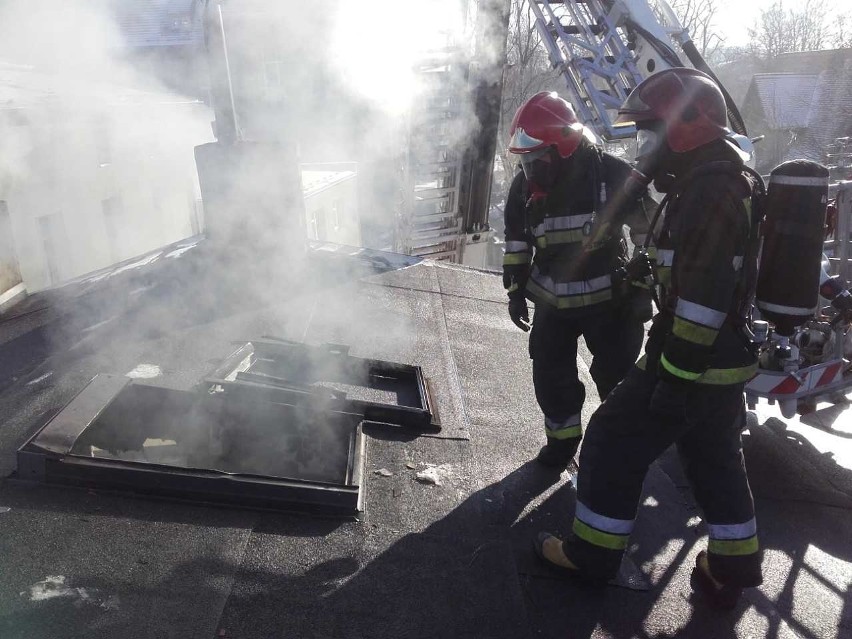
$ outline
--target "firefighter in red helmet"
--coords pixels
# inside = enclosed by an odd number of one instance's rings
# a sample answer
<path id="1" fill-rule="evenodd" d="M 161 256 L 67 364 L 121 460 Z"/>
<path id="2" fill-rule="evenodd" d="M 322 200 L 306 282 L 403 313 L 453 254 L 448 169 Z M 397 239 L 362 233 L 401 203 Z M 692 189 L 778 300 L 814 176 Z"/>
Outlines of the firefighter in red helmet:
<path id="1" fill-rule="evenodd" d="M 630 165 L 598 148 L 591 133 L 579 123 L 570 104 L 553 92 L 541 92 L 519 107 L 510 128 L 509 152 L 518 157 L 522 169 L 511 183 L 504 214 L 506 240 L 503 270 L 511 320 L 524 331 L 531 330 L 529 346 L 536 397 L 544 415 L 546 441 L 537 458 L 543 465 L 562 470 L 571 462 L 581 439 L 581 413 L 586 391 L 578 376 L 577 343 L 581 334 L 594 359 L 589 371 L 602 399 L 621 381 L 638 357 L 644 333 L 643 323 L 651 318 L 651 292 L 629 284 L 623 274 L 628 255 L 623 225 L 630 225 L 633 242 L 642 243 L 656 204 L 647 195 L 625 199 L 621 188 L 631 170 Z M 535 303 L 535 318 L 530 325 L 527 300 Z"/>
<path id="2" fill-rule="evenodd" d="M 743 387 L 756 370 L 756 353 L 749 342 L 745 317 L 751 304 L 757 264 L 757 241 L 751 205 L 757 182 L 744 170 L 742 157 L 727 139 L 725 102 L 716 82 L 701 72 L 683 67 L 658 72 L 638 85 L 620 109 L 620 121 L 637 123 L 639 150 L 636 175 L 653 179 L 656 187 L 668 193 L 661 204 L 665 218 L 656 237 L 656 263 L 661 309 L 654 319 L 643 357 L 591 418 L 580 458 L 573 534 L 566 541 L 542 532 L 535 541 L 539 556 L 569 573 L 603 581 L 615 576 L 634 524 L 644 478 L 650 464 L 674 443 L 705 517 L 709 533 L 708 551 L 699 553 L 693 573 L 693 585 L 719 607 L 734 607 L 743 588 L 761 584 L 760 559 L 753 502 L 744 465 L 740 435 L 745 416 Z"/>

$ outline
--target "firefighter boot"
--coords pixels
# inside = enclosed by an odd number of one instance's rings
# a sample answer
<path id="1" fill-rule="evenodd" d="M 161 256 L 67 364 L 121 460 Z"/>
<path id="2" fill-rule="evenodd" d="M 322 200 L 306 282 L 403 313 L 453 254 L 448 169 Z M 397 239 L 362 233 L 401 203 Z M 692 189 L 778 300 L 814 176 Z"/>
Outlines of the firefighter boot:
<path id="1" fill-rule="evenodd" d="M 693 590 L 701 594 L 712 607 L 724 610 L 731 610 L 737 605 L 743 588 L 722 584 L 711 575 L 706 551 L 701 551 L 696 558 L 696 564 L 692 571 L 691 582 Z"/>
<path id="2" fill-rule="evenodd" d="M 540 532 L 534 541 L 534 549 L 539 558 L 546 562 L 549 567 L 555 572 L 565 576 L 572 577 L 580 576 L 577 566 L 565 555 L 562 540 L 546 532 Z"/>
<path id="3" fill-rule="evenodd" d="M 579 444 L 579 438 L 559 439 L 548 437 L 546 445 L 541 448 L 536 458 L 539 463 L 547 467 L 562 470 L 568 467 L 574 456 Z"/>

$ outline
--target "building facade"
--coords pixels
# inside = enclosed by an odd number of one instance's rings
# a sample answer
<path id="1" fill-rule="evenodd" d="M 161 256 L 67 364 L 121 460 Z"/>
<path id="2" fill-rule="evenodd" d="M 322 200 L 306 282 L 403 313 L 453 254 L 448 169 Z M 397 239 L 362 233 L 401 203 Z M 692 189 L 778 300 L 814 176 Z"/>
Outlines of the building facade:
<path id="1" fill-rule="evenodd" d="M 0 109 L 0 134 L 5 143 L 0 168 L 0 295 L 22 283 L 30 293 L 201 232 L 203 227 L 198 183 L 192 147 L 211 138 L 209 109 L 198 101 L 183 101 L 172 96 L 113 89 L 82 90 L 71 94 L 53 91 L 54 79 L 27 69 L 5 67 L 0 72 L 11 85 L 25 87 Z"/>
<path id="2" fill-rule="evenodd" d="M 768 71 L 753 75 L 743 105 L 742 111 L 750 134 L 765 136 L 757 145 L 758 170 L 767 173 L 780 163 L 791 159 L 802 158 L 820 162 L 830 167 L 834 179 L 847 179 L 850 172 L 850 155 L 846 150 L 842 140 L 852 135 L 852 49 L 784 53 L 772 61 Z"/>

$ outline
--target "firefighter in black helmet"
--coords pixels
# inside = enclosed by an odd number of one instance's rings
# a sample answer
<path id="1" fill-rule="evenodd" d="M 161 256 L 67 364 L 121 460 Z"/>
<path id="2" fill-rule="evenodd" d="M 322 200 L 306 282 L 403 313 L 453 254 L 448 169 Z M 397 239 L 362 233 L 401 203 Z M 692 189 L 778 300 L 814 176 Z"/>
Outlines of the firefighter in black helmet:
<path id="1" fill-rule="evenodd" d="M 726 139 L 726 110 L 722 93 L 710 77 L 693 69 L 673 68 L 651 76 L 637 86 L 620 110 L 620 121 L 637 123 L 639 150 L 636 178 L 653 179 L 657 188 L 666 192 L 665 215 L 656 244 L 656 262 L 662 309 L 654 320 L 643 357 L 591 418 L 579 462 L 578 495 L 572 536 L 564 541 L 542 532 L 535 541 L 540 557 L 572 574 L 603 581 L 615 576 L 633 526 L 644 478 L 650 464 L 674 442 L 709 527 L 709 548 L 698 555 L 692 584 L 720 607 L 733 607 L 743 588 L 761 584 L 760 558 L 753 502 L 745 470 L 740 435 L 745 415 L 743 387 L 756 370 L 756 356 L 743 337 L 744 316 L 749 306 L 757 260 L 750 206 L 755 184 L 744 170 L 741 156 Z"/>
<path id="2" fill-rule="evenodd" d="M 581 413 L 586 391 L 578 376 L 577 343 L 581 334 L 594 358 L 589 370 L 602 399 L 624 378 L 638 357 L 644 333 L 643 323 L 651 318 L 650 292 L 629 284 L 622 275 L 628 257 L 623 225 L 628 223 L 634 242 L 643 242 L 655 204 L 648 196 L 623 199 L 621 187 L 630 172 L 629 164 L 601 150 L 577 118 L 570 104 L 553 92 L 542 92 L 529 99 L 517 112 L 511 126 L 509 151 L 519 159 L 522 169 L 513 179 L 505 209 L 506 248 L 503 270 L 511 320 L 524 331 L 530 330 L 527 299 L 536 304 L 529 343 L 536 397 L 544 415 L 546 443 L 536 458 L 543 465 L 563 470 L 573 458 L 581 438 Z"/>

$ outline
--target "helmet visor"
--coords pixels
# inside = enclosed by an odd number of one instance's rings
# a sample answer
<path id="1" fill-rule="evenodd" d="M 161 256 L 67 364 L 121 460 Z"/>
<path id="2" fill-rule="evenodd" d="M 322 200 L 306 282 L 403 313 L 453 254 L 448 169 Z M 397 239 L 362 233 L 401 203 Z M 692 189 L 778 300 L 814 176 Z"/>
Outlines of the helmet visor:
<path id="1" fill-rule="evenodd" d="M 544 142 L 540 139 L 529 135 L 522 127 L 518 127 L 513 134 L 509 143 L 509 148 L 510 152 L 519 154 L 528 153 L 530 149 L 540 150 Z"/>

